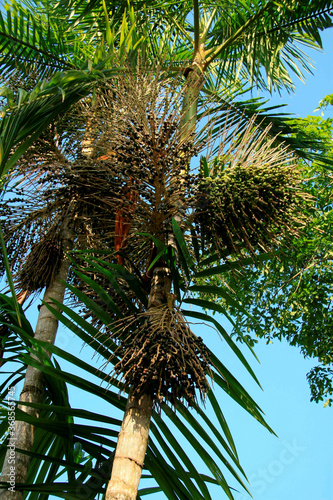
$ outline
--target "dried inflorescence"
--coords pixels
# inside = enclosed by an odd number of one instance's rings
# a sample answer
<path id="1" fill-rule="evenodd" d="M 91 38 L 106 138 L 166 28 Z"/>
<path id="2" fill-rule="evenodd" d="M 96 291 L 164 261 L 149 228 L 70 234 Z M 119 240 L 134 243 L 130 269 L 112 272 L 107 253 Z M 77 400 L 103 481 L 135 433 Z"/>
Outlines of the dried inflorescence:
<path id="1" fill-rule="evenodd" d="M 112 372 L 114 376 L 120 378 L 125 387 L 130 386 L 138 396 L 144 392 L 151 394 L 156 403 L 169 402 L 177 407 L 177 401 L 184 400 L 190 405 L 195 401 L 198 393 L 203 400 L 209 387 L 206 375 L 211 373 L 210 366 L 209 353 L 201 338 L 194 335 L 184 317 L 182 313 L 175 308 L 170 308 L 167 304 L 149 308 L 146 313 L 119 322 L 116 332 L 113 337 L 119 345 L 114 354 L 120 359 L 115 365 Z"/>
<path id="2" fill-rule="evenodd" d="M 172 86 L 170 81 L 161 82 L 158 75 L 137 75 L 129 73 L 117 82 L 105 88 L 103 92 L 94 101 L 99 112 L 94 113 L 89 122 L 90 132 L 93 138 L 92 155 L 99 155 L 106 168 L 113 169 L 118 180 L 120 197 L 118 209 L 130 219 L 131 235 L 142 231 L 164 238 L 164 234 L 170 225 L 171 219 L 177 212 L 177 201 L 183 196 L 178 175 L 187 170 L 190 161 L 197 150 L 192 138 L 181 129 L 182 115 L 178 108 L 181 99 L 176 91 L 175 82 Z"/>
<path id="3" fill-rule="evenodd" d="M 94 248 L 106 248 L 114 242 L 114 223 L 110 216 L 110 211 L 114 210 L 115 196 L 111 181 L 107 184 L 107 176 L 95 171 L 94 186 L 88 185 L 86 181 L 92 169 L 83 162 L 78 163 L 50 165 L 48 169 L 42 165 L 36 173 L 24 179 L 25 192 L 17 194 L 15 188 L 11 191 L 16 196 L 3 202 L 1 208 L 8 254 L 17 285 L 21 290 L 38 291 L 50 284 L 59 268 L 63 255 L 63 242 L 64 228 L 68 226 L 75 240 L 75 247 L 83 249 Z"/>
<path id="4" fill-rule="evenodd" d="M 32 245 L 30 251 L 15 277 L 20 284 L 21 289 L 30 292 L 39 291 L 48 286 L 53 280 L 60 267 L 63 257 L 63 245 L 59 233 L 53 233 L 52 228 L 45 237 Z"/>

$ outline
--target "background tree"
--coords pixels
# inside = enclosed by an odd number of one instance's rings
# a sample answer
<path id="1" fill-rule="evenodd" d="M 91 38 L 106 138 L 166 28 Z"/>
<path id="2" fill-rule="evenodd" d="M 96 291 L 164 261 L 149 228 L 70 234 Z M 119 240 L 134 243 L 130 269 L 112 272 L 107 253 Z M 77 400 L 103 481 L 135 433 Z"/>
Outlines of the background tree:
<path id="1" fill-rule="evenodd" d="M 302 231 L 301 237 L 294 240 L 289 248 L 257 265 L 249 264 L 239 271 L 229 274 L 228 278 L 223 278 L 250 316 L 244 315 L 239 309 L 237 313 L 228 307 L 229 312 L 235 317 L 235 327 L 233 333 L 241 340 L 238 332 L 246 333 L 247 339 L 253 343 L 257 342 L 256 337 L 263 338 L 268 342 L 276 338 L 280 340 L 285 337 L 291 345 L 298 346 L 304 356 L 316 358 L 321 363 L 308 373 L 308 379 L 311 391 L 311 399 L 317 402 L 325 399 L 325 405 L 331 405 L 332 381 L 331 290 L 332 283 L 331 272 L 331 259 L 332 191 L 330 170 L 319 161 L 307 162 L 301 161 L 304 172 L 304 184 L 307 190 L 316 200 L 315 205 L 308 213 L 308 222 Z M 332 158 L 332 119 L 314 116 L 296 120 L 306 133 L 321 141 L 326 155 Z M 319 109 L 330 103 L 331 96 L 327 96 L 320 102 Z"/>

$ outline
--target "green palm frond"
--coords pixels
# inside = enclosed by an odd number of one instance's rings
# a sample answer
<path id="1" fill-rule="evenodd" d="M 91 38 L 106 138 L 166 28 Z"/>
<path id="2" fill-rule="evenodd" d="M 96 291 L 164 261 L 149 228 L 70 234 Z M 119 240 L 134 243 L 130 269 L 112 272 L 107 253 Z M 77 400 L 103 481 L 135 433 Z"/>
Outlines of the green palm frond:
<path id="1" fill-rule="evenodd" d="M 126 398 L 117 396 L 112 387 L 108 389 L 100 387 L 100 382 L 105 381 L 115 384 L 108 376 L 109 370 L 107 366 L 102 370 L 59 348 L 33 339 L 35 359 L 26 354 L 21 357 L 22 362 L 34 365 L 43 371 L 47 387 L 46 400 L 41 404 L 35 406 L 41 409 L 39 419 L 29 417 L 25 412 L 17 411 L 17 418 L 33 423 L 36 429 L 36 436 L 28 482 L 24 487 L 24 491 L 31 491 L 28 498 L 34 499 L 37 491 L 64 497 L 65 491 L 72 495 L 80 487 L 82 492 L 95 486 L 95 495 L 108 479 L 97 466 L 88 466 L 89 459 L 99 463 L 111 460 L 121 421 L 115 418 L 84 409 L 74 409 L 70 407 L 67 385 L 73 386 L 80 390 L 93 394 L 114 408 L 124 411 Z M 230 499 L 232 497 L 229 485 L 220 469 L 222 465 L 226 467 L 237 482 L 246 487 L 238 472 L 244 475 L 234 449 L 234 444 L 222 413 L 215 400 L 209 396 L 221 427 L 208 420 L 200 408 L 196 406 L 199 418 L 193 418 L 192 413 L 182 404 L 176 412 L 167 405 L 162 405 L 163 420 L 158 412 L 153 415 L 152 433 L 143 475 L 155 479 L 159 485 L 159 490 L 164 492 L 167 498 L 196 498 L 211 499 L 208 487 L 211 482 L 220 486 Z M 58 318 L 84 341 L 90 343 L 105 361 L 109 360 L 112 343 L 98 330 L 94 331 L 91 326 L 72 310 L 66 307 L 63 314 L 57 313 Z M 177 442 L 170 435 L 170 425 L 175 425 L 194 453 L 199 455 L 212 474 L 210 478 L 199 473 L 196 466 L 192 465 Z M 66 371 L 61 369 L 58 361 L 50 362 L 43 353 L 42 347 L 47 347 L 60 362 L 72 367 Z M 79 368 L 94 377 L 97 382 L 87 382 L 87 376 L 83 377 L 71 374 Z M 78 442 L 87 460 L 76 461 L 74 450 Z M 208 448 L 203 449 L 199 439 L 206 435 Z M 100 310 L 89 301 L 95 313 L 105 320 Z M 3 400 L 8 390 L 7 385 L 3 391 Z M 228 458 L 220 450 L 226 450 Z M 64 483 L 64 472 L 68 477 Z M 235 391 L 234 400 L 238 397 Z M 231 385 L 235 383 L 231 377 Z M 168 482 L 164 482 L 167 474 Z M 94 482 L 94 477 L 100 480 Z M 22 487 L 17 485 L 18 491 Z"/>
<path id="2" fill-rule="evenodd" d="M 249 2 L 234 0 L 221 5 L 213 5 L 209 2 L 184 1 L 179 4 L 170 1 L 166 5 L 162 2 L 133 2 L 131 5 L 140 33 L 147 32 L 147 20 L 150 25 L 150 35 L 146 42 L 147 55 L 150 51 L 154 58 L 163 55 L 175 64 L 190 65 L 201 43 L 205 44 L 206 64 L 210 71 L 214 66 L 217 79 L 226 82 L 233 82 L 238 78 L 244 82 L 250 81 L 259 88 L 279 90 L 285 87 L 291 91 L 294 87 L 290 74 L 294 74 L 301 79 L 312 70 L 311 60 L 303 49 L 321 49 L 321 31 L 332 26 L 331 2 L 314 0 L 306 3 L 287 1 L 282 4 L 273 0 Z M 91 1 L 88 5 L 81 1 L 66 1 L 57 3 L 59 9 L 67 9 L 71 14 L 71 23 L 83 23 L 88 31 L 94 24 L 99 31 L 104 32 L 105 26 L 101 28 L 100 21 L 105 10 L 116 27 L 127 7 L 126 2 L 119 2 L 115 5 L 99 0 Z M 163 42 L 166 33 L 168 37 L 168 45 Z"/>
<path id="3" fill-rule="evenodd" d="M 235 126 L 237 126 L 241 137 L 248 125 L 249 121 L 253 120 L 256 126 L 262 130 L 269 126 L 269 136 L 274 137 L 275 143 L 286 146 L 299 157 L 308 160 L 318 160 L 329 168 L 333 165 L 332 161 L 328 154 L 329 150 L 329 144 L 325 144 L 309 134 L 297 122 L 292 114 L 284 112 L 284 105 L 274 106 L 269 106 L 269 101 L 262 98 L 252 98 L 244 99 L 241 95 L 245 92 L 241 88 L 237 90 L 231 87 L 220 90 L 215 89 L 214 83 L 207 81 L 200 99 L 198 118 L 200 120 L 205 117 L 207 121 L 204 127 L 199 131 L 199 140 L 205 143 L 214 143 L 211 153 L 213 155 L 218 153 L 219 145 L 218 141 L 222 131 L 229 125 L 230 139 L 233 135 Z M 237 141 L 237 135 L 232 138 Z M 205 109 L 202 107 L 205 102 Z"/>
<path id="4" fill-rule="evenodd" d="M 101 2 L 100 11 L 90 17 L 86 14 L 82 20 L 81 15 L 57 2 L 40 0 L 33 5 L 23 0 L 23 2 L 5 6 L 6 13 L 0 13 L 0 51 L 1 57 L 0 68 L 2 72 L 3 83 L 7 83 L 13 89 L 23 88 L 29 90 L 42 80 L 46 79 L 59 72 L 86 69 L 98 65 L 99 69 L 112 67 L 115 60 L 125 59 L 136 63 L 140 46 L 145 41 L 144 57 L 147 61 L 156 55 L 156 47 L 161 47 L 160 36 L 165 36 L 164 46 L 171 40 L 162 26 L 160 20 L 147 24 L 146 13 L 136 13 L 131 5 L 125 5 L 118 9 L 108 9 L 105 2 Z M 147 41 L 148 36 L 152 38 L 151 49 Z"/>
<path id="5" fill-rule="evenodd" d="M 6 97 L 6 105 L 2 108 L 0 124 L 0 172 L 3 180 L 5 176 L 21 157 L 52 121 L 56 119 L 60 113 L 64 113 L 74 104 L 91 92 L 98 81 L 102 81 L 106 78 L 119 73 L 119 68 L 103 71 L 91 70 L 69 71 L 55 74 L 49 81 L 39 82 L 35 88 L 28 92 L 21 90 L 16 96 L 8 86 L 1 89 L 1 96 Z"/>
<path id="6" fill-rule="evenodd" d="M 8 297 L 4 294 L 0 294 L 0 318 L 1 324 L 0 337 L 1 365 L 5 365 L 6 362 L 10 362 L 14 360 L 18 354 L 24 351 L 25 345 L 31 345 L 30 341 L 33 336 L 33 331 L 29 323 L 26 319 L 21 307 L 17 302 L 16 296 L 12 297 Z M 15 374 L 15 377 L 21 372 L 25 370 L 21 366 Z M 0 388 L 0 392 L 2 393 L 4 386 L 3 383 Z M 8 356 L 4 356 L 4 352 Z"/>
<path id="7" fill-rule="evenodd" d="M 3 80 L 14 79 L 13 83 L 27 88 L 33 86 L 36 81 L 48 77 L 55 72 L 75 68 L 75 49 L 76 45 L 73 33 L 66 30 L 66 23 L 64 19 L 52 19 L 52 6 L 51 1 L 48 7 L 42 14 L 39 10 L 38 2 L 34 10 L 30 10 L 26 7 L 17 3 L 5 5 L 6 13 L 0 13 L 0 44 L 1 62 L 0 66 Z"/>
<path id="8" fill-rule="evenodd" d="M 332 26 L 331 9 L 331 2 L 321 2 L 315 1 L 305 4 L 286 2 L 283 5 L 274 1 L 260 2 L 232 2 L 216 24 L 211 36 L 208 60 L 220 57 L 223 61 L 220 72 L 228 74 L 230 62 L 232 67 L 243 81 L 249 80 L 259 87 L 278 90 L 284 86 L 292 90 L 293 86 L 289 72 L 295 73 L 297 77 L 303 79 L 304 72 L 311 72 L 311 61 L 299 46 L 310 48 L 321 48 L 320 30 Z"/>
<path id="9" fill-rule="evenodd" d="M 237 78 L 244 82 L 250 81 L 258 88 L 273 90 L 279 90 L 285 87 L 291 91 L 294 87 L 290 74 L 294 73 L 303 80 L 305 73 L 312 72 L 311 60 L 301 48 L 310 49 L 321 48 L 320 31 L 332 26 L 331 1 L 319 2 L 315 0 L 306 4 L 290 2 L 282 4 L 272 0 L 264 2 L 241 2 L 237 0 L 228 2 L 222 6 L 215 6 L 208 2 L 200 2 L 196 13 L 196 2 L 183 2 L 180 10 L 171 13 L 165 12 L 165 18 L 183 40 L 184 48 L 198 47 L 199 43 L 205 43 L 206 66 L 210 72 L 212 64 L 218 80 L 231 83 Z M 196 24 L 190 20 L 199 18 Z M 150 7 L 154 12 L 154 6 Z"/>
<path id="10" fill-rule="evenodd" d="M 214 358 L 214 381 L 225 390 L 228 388 L 227 392 L 243 407 L 258 420 L 265 425 L 260 409 L 255 404 L 236 380 L 217 359 Z M 94 306 L 92 299 L 85 298 L 80 292 L 79 296 L 81 301 L 87 304 L 91 310 L 92 308 L 101 321 L 108 322 L 108 328 L 112 328 L 112 322 L 115 323 L 111 316 L 107 317 L 105 312 L 98 307 Z M 191 318 L 195 317 L 198 319 L 209 322 L 210 317 L 204 313 L 200 316 L 195 313 L 192 314 L 189 310 L 185 312 Z M 100 328 L 98 332 L 98 341 L 103 342 L 107 342 L 106 346 L 110 346 L 111 340 L 107 340 L 107 335 L 105 336 Z M 64 312 L 79 321 L 81 325 L 83 324 L 78 315 L 66 307 Z M 216 329 L 217 327 L 221 333 L 223 330 L 217 320 L 213 319 Z M 107 360 L 112 364 L 117 363 L 117 358 L 113 359 L 112 356 Z M 216 295 L 217 289 L 211 290 L 208 285 L 207 288 L 206 293 L 212 292 Z M 184 302 L 189 302 L 196 305 L 194 299 L 184 299 Z M 93 259 L 89 258 L 90 269 L 94 268 Z M 237 354 L 243 362 L 244 359 L 237 349 Z M 178 240 L 181 244 L 180 249 L 184 247 L 178 234 Z M 200 306 L 206 306 L 210 304 L 206 300 L 205 304 L 200 304 Z M 71 287 L 72 293 L 77 293 L 75 289 Z M 228 452 L 233 455 L 233 452 L 227 447 Z M 98 264 L 98 271 L 101 272 L 101 266 Z M 226 340 L 227 334 L 223 332 Z M 228 343 L 230 344 L 230 339 L 228 339 Z M 230 375 L 230 384 L 228 378 Z M 62 319 L 60 315 L 58 319 Z M 117 321 L 115 324 L 117 329 Z M 253 375 L 252 370 L 248 366 Z M 217 370 L 215 375 L 215 369 Z M 164 407 L 162 404 L 162 410 Z M 115 344 L 113 349 L 115 349 Z M 211 355 L 213 359 L 212 352 Z"/>
<path id="11" fill-rule="evenodd" d="M 20 318 L 19 305 L 16 299 L 16 296 L 14 284 L 7 253 L 5 240 L 1 226 L 0 227 L 0 244 L 2 256 L 2 260 L 4 264 L 5 272 L 6 277 L 12 297 L 14 301 L 17 317 L 20 322 Z"/>

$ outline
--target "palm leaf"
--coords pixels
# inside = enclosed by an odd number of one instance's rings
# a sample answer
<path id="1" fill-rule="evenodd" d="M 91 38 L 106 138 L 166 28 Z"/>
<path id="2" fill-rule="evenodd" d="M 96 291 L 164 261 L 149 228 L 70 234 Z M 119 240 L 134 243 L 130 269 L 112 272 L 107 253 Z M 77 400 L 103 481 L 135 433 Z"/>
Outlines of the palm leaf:
<path id="1" fill-rule="evenodd" d="M 70 46 L 75 47 L 74 43 L 70 44 L 68 39 L 71 32 L 64 33 L 65 24 L 58 19 L 56 23 L 50 16 L 53 10 L 49 10 L 41 17 L 36 11 L 32 12 L 16 3 L 6 8 L 6 16 L 0 11 L 0 51 L 2 55 L 0 66 L 3 80 L 12 77 L 16 78 L 19 73 L 22 85 L 26 84 L 22 78 L 38 73 L 38 78 L 45 78 L 58 71 L 72 68 L 73 66 L 70 62 Z"/>
<path id="2" fill-rule="evenodd" d="M 37 418 L 29 417 L 25 412 L 18 412 L 17 419 L 22 419 L 33 424 L 37 428 L 36 437 L 36 447 L 34 451 L 34 458 L 30 480 L 35 482 L 33 472 L 39 470 L 37 466 L 42 458 L 44 464 L 39 473 L 39 479 L 43 479 L 42 483 L 47 484 L 46 474 L 54 478 L 59 466 L 67 470 L 67 465 L 72 471 L 75 464 L 68 460 L 56 461 L 48 454 L 46 463 L 43 454 L 51 447 L 59 452 L 60 444 L 56 444 L 57 439 L 66 438 L 66 442 L 73 435 L 72 442 L 81 442 L 84 449 L 87 448 L 87 440 L 94 442 L 99 445 L 114 448 L 115 442 L 112 446 L 110 440 L 105 438 L 105 435 L 116 436 L 119 429 L 107 431 L 103 423 L 120 426 L 121 422 L 109 417 L 81 410 L 72 410 L 67 403 L 65 407 L 54 404 L 31 405 L 46 411 L 47 415 L 50 411 L 59 416 L 54 420 L 49 416 Z M 70 383 L 81 389 L 87 389 L 86 381 L 63 371 L 60 372 L 57 366 L 46 365 L 42 352 L 39 348 L 35 353 L 42 361 L 32 360 L 31 356 L 26 357 L 26 362 L 42 369 L 47 381 L 48 393 L 52 394 L 59 391 L 57 387 L 52 388 L 49 384 Z M 193 494 L 197 490 L 188 473 L 176 467 L 177 474 Z M 152 433 L 163 446 L 174 464 L 178 463 L 174 452 L 170 450 L 170 445 L 166 445 L 165 437 L 161 439 L 160 430 Z M 74 360 L 69 354 L 54 346 L 40 342 L 34 342 L 37 347 L 47 346 L 55 354 L 67 360 Z M 78 425 L 69 422 L 65 423 L 70 418 L 78 417 L 98 421 L 98 426 Z M 90 391 L 105 399 L 110 397 L 110 393 L 93 384 Z M 165 467 L 164 460 L 160 455 L 159 460 L 161 469 Z M 83 367 L 82 361 L 76 359 L 74 364 Z M 56 493 L 51 483 L 49 489 L 42 490 Z M 33 490 L 28 483 L 25 487 L 25 491 Z M 195 448 L 200 445 L 191 438 Z M 147 459 L 150 464 L 150 451 L 148 450 Z M 71 482 L 65 487 L 71 489 Z M 202 482 L 197 475 L 197 481 Z M 164 432 L 168 428 L 163 427 Z M 175 446 L 178 450 L 177 443 Z M 91 367 L 90 371 L 94 371 Z"/>
<path id="3" fill-rule="evenodd" d="M 17 420 L 24 420 L 33 424 L 36 428 L 36 438 L 35 447 L 32 454 L 33 458 L 28 480 L 35 483 L 35 486 L 25 485 L 25 491 L 31 491 L 31 498 L 34 498 L 37 484 L 50 484 L 38 491 L 59 494 L 66 490 L 71 492 L 75 485 L 69 477 L 75 469 L 81 471 L 80 467 L 73 462 L 73 448 L 75 442 L 80 442 L 85 450 L 96 457 L 97 451 L 101 451 L 100 446 L 113 450 L 116 442 L 106 438 L 107 434 L 116 438 L 121 422 L 116 419 L 85 410 L 70 408 L 66 384 L 74 385 L 78 389 L 90 392 L 108 402 L 114 407 L 124 410 L 125 406 L 125 399 L 117 397 L 113 392 L 103 389 L 98 385 L 60 369 L 59 363 L 52 365 L 45 356 L 42 347 L 46 347 L 56 356 L 102 381 L 108 375 L 104 372 L 98 370 L 82 360 L 55 346 L 31 339 L 35 347 L 34 358 L 27 354 L 22 355 L 19 359 L 26 364 L 30 364 L 42 370 L 46 381 L 47 389 L 47 398 L 43 404 L 31 405 L 41 410 L 41 416 L 37 419 L 29 416 L 20 410 L 17 414 Z M 176 474 L 187 487 L 185 491 L 197 492 L 194 479 L 201 484 L 201 489 L 206 490 L 201 476 L 197 476 L 193 468 L 191 474 L 177 465 Z M 168 429 L 163 425 L 163 435 L 158 428 L 152 434 L 168 453 L 173 464 L 179 463 L 178 453 L 184 454 L 174 442 L 175 449 L 167 443 L 165 433 Z M 66 470 L 69 474 L 68 485 L 61 487 L 51 485 L 59 473 Z M 97 346 L 100 342 L 100 338 L 96 339 L 85 333 L 83 337 L 86 341 L 95 342 L 94 348 L 102 355 L 109 356 L 109 352 L 103 351 L 103 345 Z M 152 471 L 157 470 L 156 458 L 152 459 L 149 449 L 147 456 L 147 463 L 151 465 Z M 159 470 L 165 469 L 164 458 L 158 454 Z M 194 449 L 198 449 L 199 443 L 192 434 L 191 440 Z M 72 422 L 77 418 L 84 419 L 85 425 L 78 425 Z M 162 489 L 170 490 L 170 485 L 166 487 L 162 478 L 158 476 Z M 63 322 L 78 334 L 78 332 L 73 323 Z M 171 487 L 172 491 L 179 493 L 179 484 Z M 105 424 L 111 425 L 110 431 L 104 431 Z M 86 425 L 91 421 L 95 421 L 96 425 Z M 58 312 L 59 319 L 63 320 L 64 316 Z M 176 477 L 173 472 L 171 476 L 174 482 Z M 73 316 L 74 312 L 67 308 L 68 312 Z M 65 454 L 65 458 L 60 460 L 61 454 Z M 174 413 L 168 409 L 169 416 Z M 185 414 L 189 411 L 184 407 Z M 152 440 L 151 447 L 155 448 Z M 174 498 L 183 498 L 176 495 Z M 96 313 L 100 314 L 98 307 Z M 93 332 L 90 326 L 89 331 Z"/>
<path id="4" fill-rule="evenodd" d="M 2 260 L 3 258 L 6 274 L 6 276 L 12 296 L 17 318 L 19 324 L 20 326 L 20 312 L 13 281 L 10 268 L 10 264 L 8 259 L 4 237 L 2 230 L 0 225 L 0 243 L 2 254 Z"/>
<path id="5" fill-rule="evenodd" d="M 263 130 L 270 125 L 269 136 L 274 137 L 277 144 L 286 145 L 300 157 L 311 160 L 317 160 L 332 168 L 333 163 L 328 154 L 329 150 L 328 146 L 313 137 L 297 124 L 293 115 L 281 112 L 281 105 L 273 107 L 266 107 L 267 101 L 261 98 L 241 99 L 234 92 L 228 95 L 215 89 L 215 84 L 204 89 L 204 94 L 200 99 L 210 102 L 204 112 L 199 112 L 197 119 L 201 120 L 204 116 L 208 119 L 206 125 L 200 130 L 199 139 L 204 143 L 216 143 L 211 152 L 212 156 L 219 152 L 219 140 L 223 129 L 229 130 L 227 139 L 239 140 L 251 119 L 259 129 Z M 233 136 L 235 127 L 237 127 L 237 136 Z M 317 153 L 318 149 L 322 152 Z"/>
<path id="6" fill-rule="evenodd" d="M 214 378 L 217 382 L 220 385 L 224 388 L 228 386 L 228 393 L 237 401 L 261 422 L 265 424 L 261 412 L 241 386 L 235 383 L 235 379 L 231 377 L 231 382 L 229 385 L 228 374 L 224 366 L 216 362 L 216 367 L 219 372 L 223 374 L 227 381 L 225 386 L 219 381 L 223 380 L 219 376 L 214 374 Z M 94 305 L 92 300 L 84 297 L 84 294 L 75 291 L 75 288 L 71 287 L 72 293 L 78 293 L 80 300 L 88 305 L 90 309 L 93 309 L 96 316 L 105 321 L 106 320 L 105 314 L 101 309 L 100 305 Z M 217 406 L 216 401 L 212 398 L 215 412 L 219 415 L 219 420 L 223 425 L 222 429 L 225 429 L 227 434 L 227 438 L 229 442 L 234 448 L 234 445 L 227 426 L 224 419 L 221 417 L 222 413 Z M 72 318 L 78 317 L 77 318 L 81 325 L 83 325 L 82 319 L 74 312 L 65 307 L 65 312 L 69 314 Z M 104 349 L 103 351 L 104 345 L 101 351 L 97 344 L 96 338 L 94 341 L 94 348 L 103 355 L 108 356 L 108 352 Z M 226 448 L 231 455 L 236 464 L 238 465 L 238 461 L 235 455 L 225 444 Z M 89 259 L 90 270 L 97 270 L 94 266 L 93 259 Z M 72 321 L 70 327 L 80 335 L 82 334 L 76 328 Z M 55 312 L 60 320 L 60 321 L 64 321 L 62 317 L 63 315 Z M 100 272 L 104 269 L 98 263 L 98 271 Z M 195 449 L 199 449 L 195 440 L 193 445 Z M 111 318 L 107 319 L 110 328 Z M 65 323 L 69 326 L 68 320 L 65 320 Z M 186 410 L 184 406 L 185 417 L 186 419 Z M 212 465 L 212 470 L 215 470 L 215 466 Z M 216 435 L 220 434 L 215 429 Z M 68 355 L 63 353 L 62 355 L 65 357 Z M 188 416 L 189 421 L 191 421 L 189 414 Z M 51 306 L 47 306 L 53 310 Z M 154 430 L 152 430 L 153 436 L 154 434 Z M 127 281 L 130 285 L 130 280 Z M 215 364 L 215 357 L 213 362 Z M 178 463 L 177 460 L 174 464 Z M 112 365 L 112 358 L 111 360 L 110 359 Z M 92 332 L 91 327 L 89 327 Z"/>
<path id="7" fill-rule="evenodd" d="M 105 78 L 119 73 L 119 68 L 102 72 L 95 70 L 70 71 L 54 75 L 48 83 L 44 82 L 38 84 L 34 90 L 25 93 L 23 99 L 15 98 L 13 92 L 7 88 L 3 88 L 1 95 L 7 96 L 8 106 L 3 108 L 0 124 L 0 173 L 2 182 L 12 167 L 46 128 L 59 114 L 63 113 L 78 101 L 91 92 L 96 82 Z"/>

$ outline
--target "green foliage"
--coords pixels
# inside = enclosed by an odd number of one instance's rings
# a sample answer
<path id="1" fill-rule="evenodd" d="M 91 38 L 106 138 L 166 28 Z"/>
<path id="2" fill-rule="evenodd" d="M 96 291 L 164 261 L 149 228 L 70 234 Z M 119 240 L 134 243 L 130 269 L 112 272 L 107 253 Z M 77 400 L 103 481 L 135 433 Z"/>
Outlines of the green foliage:
<path id="1" fill-rule="evenodd" d="M 280 339 L 284 338 L 292 345 L 299 347 L 303 355 L 317 359 L 321 364 L 312 369 L 308 376 L 311 392 L 311 399 L 317 401 L 326 400 L 326 404 L 331 404 L 333 347 L 332 334 L 332 294 L 333 276 L 332 257 L 333 253 L 332 240 L 332 227 L 333 222 L 331 174 L 320 162 L 314 162 L 310 165 L 302 164 L 305 171 L 304 188 L 316 201 L 313 208 L 308 207 L 306 211 L 308 222 L 297 239 L 292 240 L 289 248 L 285 248 L 261 262 L 253 263 L 244 261 L 244 266 L 236 269 L 231 265 L 228 277 L 224 273 L 209 282 L 222 282 L 232 290 L 235 300 L 241 304 L 247 313 L 229 306 L 222 300 L 220 302 L 234 318 L 235 323 L 233 332 L 239 340 L 244 341 L 244 337 L 253 344 L 257 341 L 253 334 L 258 338 L 265 338 L 268 343 L 275 338 Z M 299 120 L 302 126 L 310 134 L 321 140 L 327 152 L 329 144 L 332 152 L 332 136 L 333 124 L 332 119 L 325 119 L 318 117 L 309 117 Z"/>
<path id="2" fill-rule="evenodd" d="M 327 106 L 332 105 L 333 105 L 333 94 L 332 94 L 325 96 L 319 103 L 319 104 L 315 111 L 319 110 L 320 109 L 325 109 Z M 322 112 L 322 115 L 324 115 L 324 112 Z"/>

